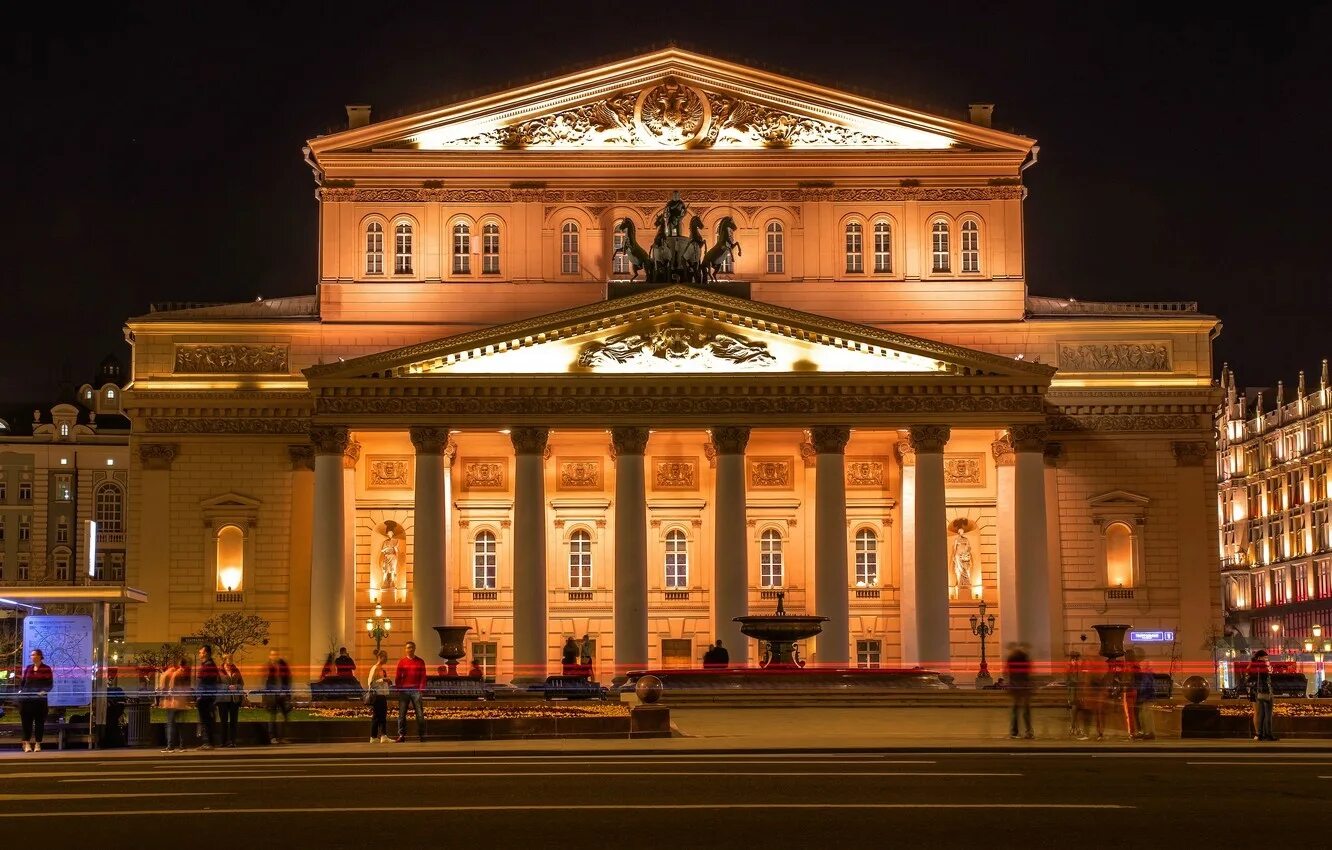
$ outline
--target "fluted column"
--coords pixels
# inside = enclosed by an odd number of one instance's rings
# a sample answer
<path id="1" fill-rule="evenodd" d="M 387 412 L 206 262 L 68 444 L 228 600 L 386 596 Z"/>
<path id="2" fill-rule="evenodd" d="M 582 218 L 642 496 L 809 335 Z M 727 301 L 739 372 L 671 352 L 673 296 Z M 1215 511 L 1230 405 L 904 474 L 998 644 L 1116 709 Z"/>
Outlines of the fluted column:
<path id="1" fill-rule="evenodd" d="M 1047 663 L 1053 660 L 1049 614 L 1049 586 L 1048 549 L 1044 470 L 1044 447 L 1047 431 L 1043 425 L 1023 425 L 1010 426 L 1009 437 L 1016 453 L 1015 472 L 1016 547 L 1018 605 L 1018 621 L 1017 640 L 1030 644 L 1032 661 Z"/>
<path id="2" fill-rule="evenodd" d="M 929 425 L 910 428 L 911 443 L 915 451 L 915 498 L 914 502 L 915 594 L 917 645 L 922 665 L 946 671 L 951 659 L 949 628 L 949 575 L 947 562 L 946 505 L 943 463 L 943 449 L 950 436 L 950 428 L 946 426 Z"/>
<path id="3" fill-rule="evenodd" d="M 811 441 L 816 452 L 815 519 L 815 587 L 817 612 L 829 618 L 817 640 L 817 660 L 820 665 L 845 665 L 849 663 L 849 593 L 847 539 L 847 518 L 844 452 L 850 436 L 850 429 L 838 427 L 816 427 L 811 429 Z"/>
<path id="4" fill-rule="evenodd" d="M 648 632 L 647 533 L 644 455 L 649 436 L 648 428 L 632 427 L 612 428 L 612 441 L 615 452 L 614 579 L 614 656 L 617 675 L 636 669 L 645 669 L 648 659 Z"/>
<path id="5" fill-rule="evenodd" d="M 345 523 L 343 457 L 350 443 L 349 430 L 339 427 L 318 427 L 310 429 L 315 451 L 314 508 L 310 581 L 310 638 L 307 674 L 312 677 L 321 668 L 326 654 L 345 643 L 344 623 L 345 609 Z"/>
<path id="6" fill-rule="evenodd" d="M 435 658 L 440 638 L 432 627 L 439 625 L 452 625 L 446 563 L 447 531 L 444 452 L 448 441 L 448 427 L 421 426 L 409 428 L 410 438 L 415 450 L 412 583 L 408 590 L 412 606 L 412 639 L 416 642 L 418 654 L 425 658 Z"/>
<path id="7" fill-rule="evenodd" d="M 1018 636 L 1019 622 L 1018 612 L 1019 606 L 1017 551 L 1016 545 L 1017 523 L 1015 476 L 1016 453 L 1009 436 L 1005 434 L 990 445 L 996 466 L 997 525 L 997 579 L 998 601 L 998 629 L 1003 641 L 1016 641 Z"/>
<path id="8" fill-rule="evenodd" d="M 900 631 L 902 664 L 907 667 L 920 664 L 919 632 L 915 602 L 916 574 L 915 527 L 915 468 L 916 456 L 908 433 L 901 433 L 895 447 L 895 452 L 901 467 L 901 482 L 902 556 L 899 593 L 900 603 Z"/>
<path id="9" fill-rule="evenodd" d="M 542 681 L 546 677 L 548 661 L 547 591 L 544 482 L 544 454 L 549 434 L 548 429 L 537 427 L 513 428 L 510 435 L 515 454 L 513 631 L 515 664 L 514 682 Z"/>
<path id="10" fill-rule="evenodd" d="M 713 590 L 715 619 L 714 632 L 729 650 L 730 664 L 741 667 L 747 663 L 747 640 L 733 618 L 747 615 L 748 577 L 746 506 L 744 454 L 751 430 L 746 427 L 725 426 L 711 429 L 711 440 L 716 453 L 716 474 L 714 572 Z"/>
<path id="11" fill-rule="evenodd" d="M 355 516 L 356 510 L 355 491 L 355 475 L 362 448 L 361 443 L 352 439 L 342 457 L 343 493 L 343 568 L 342 572 L 343 588 L 343 634 L 346 639 L 353 640 L 357 627 L 355 587 Z"/>

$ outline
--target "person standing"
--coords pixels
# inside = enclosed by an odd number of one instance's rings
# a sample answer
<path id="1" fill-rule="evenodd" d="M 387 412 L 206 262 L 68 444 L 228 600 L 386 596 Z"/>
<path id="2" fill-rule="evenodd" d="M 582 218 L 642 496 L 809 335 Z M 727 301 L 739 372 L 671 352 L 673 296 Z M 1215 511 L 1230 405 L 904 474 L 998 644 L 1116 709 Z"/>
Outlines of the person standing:
<path id="1" fill-rule="evenodd" d="M 214 710 L 216 704 L 220 683 L 218 668 L 213 658 L 211 645 L 203 644 L 198 651 L 199 664 L 196 679 L 196 704 L 203 742 L 198 749 L 205 750 L 213 749 L 213 733 L 215 721 Z"/>
<path id="2" fill-rule="evenodd" d="M 1033 740 L 1034 734 L 1031 718 L 1031 701 L 1032 695 L 1031 660 L 1023 645 L 1011 644 L 1005 663 L 1005 671 L 1012 700 L 1010 731 L 1010 738 L 1019 739 L 1019 716 L 1024 721 L 1026 732 L 1022 737 Z"/>
<path id="3" fill-rule="evenodd" d="M 101 734 L 100 746 L 104 748 L 114 748 L 126 746 L 121 730 L 121 721 L 124 717 L 127 699 L 124 689 L 119 685 L 117 668 L 111 667 L 107 668 L 106 688 L 106 712 Z"/>
<path id="4" fill-rule="evenodd" d="M 397 692 L 399 701 L 399 710 L 396 743 L 405 742 L 406 736 L 408 707 L 411 706 L 414 711 L 417 723 L 419 741 L 424 742 L 426 730 L 422 691 L 426 683 L 426 666 L 424 661 L 415 654 L 416 644 L 409 640 L 405 645 L 405 655 L 397 664 L 394 677 L 394 687 Z"/>
<path id="5" fill-rule="evenodd" d="M 1137 651 L 1130 649 L 1125 652 L 1125 677 L 1122 689 L 1122 706 L 1127 734 L 1132 741 L 1139 737 L 1138 710 L 1137 701 L 1139 692 L 1141 668 Z"/>
<path id="6" fill-rule="evenodd" d="M 703 664 L 704 668 L 725 668 L 729 666 L 729 652 L 724 646 L 722 640 L 717 639 L 714 645 L 705 652 L 703 658 Z"/>
<path id="7" fill-rule="evenodd" d="M 22 752 L 41 752 L 44 735 L 44 728 L 49 708 L 49 694 L 54 685 L 54 673 L 51 667 L 44 663 L 44 655 L 41 649 L 33 649 L 30 654 L 30 664 L 24 668 L 20 679 L 18 696 L 23 739 Z"/>
<path id="8" fill-rule="evenodd" d="M 166 717 L 165 735 L 166 745 L 162 752 L 169 753 L 184 751 L 181 742 L 178 721 L 180 713 L 188 708 L 189 673 L 185 657 L 178 657 L 169 661 L 157 681 L 160 707 L 165 711 Z"/>
<path id="9" fill-rule="evenodd" d="M 345 680 L 354 680 L 357 665 L 348 653 L 345 646 L 339 648 L 338 654 L 334 661 L 334 668 L 337 678 Z"/>
<path id="10" fill-rule="evenodd" d="M 239 713 L 245 698 L 244 681 L 242 672 L 234 662 L 233 657 L 230 653 L 224 653 L 219 671 L 220 693 L 218 697 L 218 707 L 222 729 L 222 746 L 232 748 L 237 747 Z"/>
<path id="11" fill-rule="evenodd" d="M 269 715 L 268 727 L 270 743 L 276 745 L 285 739 L 286 727 L 291 710 L 292 676 L 288 663 L 282 658 L 276 650 L 270 650 L 263 695 L 263 700 Z M 282 715 L 282 721 L 279 727 L 278 714 Z"/>
<path id="12" fill-rule="evenodd" d="M 1271 667 L 1267 659 L 1268 653 L 1264 650 L 1258 650 L 1253 654 L 1249 667 L 1250 695 L 1255 704 L 1254 713 L 1254 741 L 1278 741 L 1273 731 L 1274 695 Z"/>
<path id="13" fill-rule="evenodd" d="M 372 719 L 369 743 L 387 743 L 387 714 L 388 700 L 393 684 L 388 671 L 388 652 L 381 649 L 376 654 L 375 662 L 370 669 L 367 679 L 367 697 L 371 709 Z"/>
<path id="14" fill-rule="evenodd" d="M 1137 737 L 1141 740 L 1154 740 L 1156 736 L 1154 732 L 1154 716 L 1151 703 L 1156 697 L 1156 678 L 1154 673 L 1143 654 L 1139 652 L 1137 656 L 1139 671 L 1137 675 L 1136 715 Z"/>

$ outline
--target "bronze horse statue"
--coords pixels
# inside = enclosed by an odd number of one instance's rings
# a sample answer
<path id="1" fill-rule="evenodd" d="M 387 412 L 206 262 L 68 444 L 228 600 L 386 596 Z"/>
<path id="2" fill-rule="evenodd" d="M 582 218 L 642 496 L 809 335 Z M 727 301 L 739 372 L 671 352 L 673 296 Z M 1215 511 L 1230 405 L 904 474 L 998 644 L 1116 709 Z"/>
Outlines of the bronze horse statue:
<path id="1" fill-rule="evenodd" d="M 738 255 L 742 255 L 741 245 L 732 238 L 737 227 L 732 217 L 726 215 L 717 223 L 716 240 L 714 246 L 706 252 L 702 259 L 699 277 L 699 283 L 716 282 L 718 270 L 730 259 L 732 250 Z"/>
<path id="2" fill-rule="evenodd" d="M 650 265 L 652 261 L 649 254 L 636 240 L 636 228 L 632 220 L 626 217 L 615 227 L 615 232 L 624 233 L 625 237 L 623 245 L 615 250 L 612 256 L 612 266 L 616 257 L 626 253 L 629 259 L 632 271 L 631 281 L 636 280 L 639 274 L 645 267 L 649 269 L 648 275 L 650 280 L 652 274 Z"/>

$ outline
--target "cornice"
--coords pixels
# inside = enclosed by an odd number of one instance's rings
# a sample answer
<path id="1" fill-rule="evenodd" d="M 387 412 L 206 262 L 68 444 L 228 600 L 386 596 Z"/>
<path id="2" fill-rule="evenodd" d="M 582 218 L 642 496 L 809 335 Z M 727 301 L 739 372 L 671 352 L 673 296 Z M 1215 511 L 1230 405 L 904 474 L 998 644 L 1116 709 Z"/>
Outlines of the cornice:
<path id="1" fill-rule="evenodd" d="M 306 419 L 276 418 L 207 418 L 153 417 L 142 420 L 142 427 L 136 428 L 140 433 L 168 434 L 260 435 L 295 435 L 308 433 L 311 423 Z"/>
<path id="2" fill-rule="evenodd" d="M 578 203 L 606 204 L 660 203 L 662 189 L 556 189 L 522 190 L 476 187 L 417 188 L 411 187 L 325 187 L 316 190 L 320 200 L 327 203 L 395 203 L 503 204 L 524 202 L 548 204 Z M 1023 187 L 1018 185 L 944 187 L 770 188 L 680 188 L 693 203 L 801 203 L 814 201 L 861 202 L 1018 200 L 1022 197 Z"/>

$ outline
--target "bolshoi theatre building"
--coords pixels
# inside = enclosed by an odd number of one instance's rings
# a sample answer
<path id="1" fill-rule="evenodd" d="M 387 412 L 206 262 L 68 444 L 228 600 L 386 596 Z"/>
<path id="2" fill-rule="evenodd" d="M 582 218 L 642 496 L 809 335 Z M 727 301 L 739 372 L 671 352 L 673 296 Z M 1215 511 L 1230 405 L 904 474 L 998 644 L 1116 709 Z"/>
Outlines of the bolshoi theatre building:
<path id="1" fill-rule="evenodd" d="M 313 293 L 237 304 L 165 305 L 126 323 L 134 364 L 123 408 L 132 421 L 128 578 L 150 601 L 127 612 L 127 641 L 178 641 L 215 613 L 242 610 L 270 620 L 273 646 L 295 663 L 319 663 L 340 644 L 364 662 L 375 645 L 366 628 L 378 604 L 391 623 L 391 656 L 410 635 L 432 659 L 439 644 L 433 625 L 469 625 L 468 651 L 497 679 L 544 674 L 568 637 L 588 635 L 599 677 L 642 666 L 695 666 L 711 641 L 723 639 L 734 663 L 759 660 L 732 618 L 776 607 L 829 617 L 822 634 L 800 650 L 809 663 L 834 666 L 921 664 L 974 673 L 980 647 L 968 621 L 984 600 L 1002 641 L 1028 641 L 1039 659 L 1060 659 L 1098 622 L 1176 633 L 1148 654 L 1202 660 L 1205 635 L 1220 619 L 1211 345 L 1220 323 L 1189 302 L 1105 303 L 1030 294 L 1024 257 L 1024 171 L 1037 161 L 1035 140 L 992 128 L 985 104 L 963 118 L 934 115 L 672 48 L 412 115 L 371 122 L 369 107 L 348 107 L 349 127 L 307 143 L 319 207 L 318 281 Z"/>

